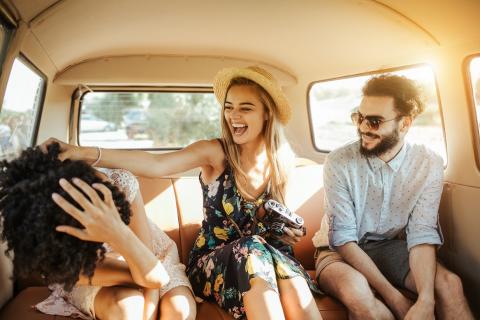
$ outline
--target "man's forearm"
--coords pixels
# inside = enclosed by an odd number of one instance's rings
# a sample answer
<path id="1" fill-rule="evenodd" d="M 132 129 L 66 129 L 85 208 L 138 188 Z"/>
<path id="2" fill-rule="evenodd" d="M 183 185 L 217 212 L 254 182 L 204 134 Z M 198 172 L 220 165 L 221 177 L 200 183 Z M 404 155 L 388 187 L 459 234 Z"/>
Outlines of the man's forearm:
<path id="1" fill-rule="evenodd" d="M 397 291 L 391 283 L 387 280 L 367 254 L 354 242 L 350 242 L 336 248 L 337 250 L 344 260 L 357 270 L 363 275 L 364 275 L 368 282 L 386 301 L 392 293 Z"/>
<path id="2" fill-rule="evenodd" d="M 421 244 L 423 245 L 418 245 L 410 249 L 409 259 L 409 263 L 411 271 L 411 274 L 414 280 L 418 295 L 418 299 L 433 303 L 434 301 L 434 283 L 436 271 L 436 257 L 435 246 L 428 244 Z"/>

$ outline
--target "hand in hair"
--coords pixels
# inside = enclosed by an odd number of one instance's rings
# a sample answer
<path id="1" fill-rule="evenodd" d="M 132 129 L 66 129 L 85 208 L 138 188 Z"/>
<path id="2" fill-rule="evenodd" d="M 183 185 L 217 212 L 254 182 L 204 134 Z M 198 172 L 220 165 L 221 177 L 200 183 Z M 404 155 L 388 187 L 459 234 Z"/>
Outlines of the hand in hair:
<path id="1" fill-rule="evenodd" d="M 121 220 L 115 204 L 112 199 L 110 190 L 104 185 L 100 183 L 96 183 L 91 186 L 80 179 L 73 178 L 71 183 L 64 179 L 60 179 L 60 184 L 64 191 L 77 203 L 79 208 L 55 192 L 52 197 L 55 203 L 69 215 L 80 223 L 85 228 L 76 228 L 72 226 L 59 226 L 55 229 L 85 241 L 106 242 L 117 252 L 123 256 L 128 264 L 132 277 L 136 284 L 148 288 L 159 288 L 169 282 L 169 277 L 162 263 L 154 256 L 150 250 Z M 100 191 L 103 195 L 103 200 L 98 194 L 96 190 Z"/>
<path id="2" fill-rule="evenodd" d="M 50 146 L 54 144 L 58 145 L 59 149 L 58 156 L 57 156 L 60 161 L 63 161 L 67 159 L 74 160 L 86 160 L 81 157 L 79 153 L 80 148 L 73 145 L 68 144 L 59 140 L 55 138 L 49 138 L 41 144 L 39 146 L 40 150 L 42 150 L 42 152 L 47 153 L 48 151 L 47 150 Z"/>
<path id="3" fill-rule="evenodd" d="M 52 198 L 57 205 L 76 220 L 82 224 L 83 229 L 63 225 L 56 228 L 57 231 L 63 232 L 85 241 L 102 242 L 106 242 L 110 244 L 116 243 L 116 239 L 123 234 L 126 233 L 128 228 L 121 219 L 112 197 L 111 191 L 105 185 L 98 183 L 92 185 L 93 189 L 81 179 L 75 178 L 71 180 L 83 193 L 81 192 L 65 179 L 60 179 L 60 185 L 83 210 L 77 208 L 60 195 L 56 193 L 52 193 Z M 102 200 L 94 188 L 103 194 L 103 200 Z"/>
<path id="4" fill-rule="evenodd" d="M 2 232 L 2 239 L 7 241 L 7 252 L 13 252 L 14 276 L 18 278 L 28 278 L 34 275 L 40 275 L 46 284 L 63 283 L 66 290 L 70 290 L 78 280 L 81 273 L 89 278 L 93 276 L 97 263 L 105 258 L 105 249 L 101 243 L 80 240 L 67 234 L 55 231 L 56 226 L 65 225 L 73 227 L 82 227 L 79 223 L 53 202 L 51 197 L 52 193 L 57 193 L 73 204 L 77 205 L 73 199 L 60 186 L 58 182 L 62 178 L 68 180 L 78 177 L 89 184 L 104 183 L 111 192 L 113 200 L 122 220 L 127 225 L 130 221 L 130 205 L 126 200 L 124 194 L 109 182 L 103 182 L 94 169 L 85 162 L 68 160 L 62 161 L 58 160 L 61 146 L 55 142 L 46 147 L 47 153 L 42 152 L 39 148 L 28 148 L 16 159 L 10 162 L 4 161 L 0 162 L 0 212 Z"/>

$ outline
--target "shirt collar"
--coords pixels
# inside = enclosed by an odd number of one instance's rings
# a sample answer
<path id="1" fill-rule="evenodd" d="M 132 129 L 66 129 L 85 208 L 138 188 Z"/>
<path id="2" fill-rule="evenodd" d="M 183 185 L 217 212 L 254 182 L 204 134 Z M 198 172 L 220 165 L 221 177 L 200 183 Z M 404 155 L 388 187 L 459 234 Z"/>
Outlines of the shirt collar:
<path id="1" fill-rule="evenodd" d="M 373 171 L 378 171 L 382 166 L 387 165 L 396 173 L 402 164 L 406 154 L 406 150 L 407 148 L 405 142 L 401 149 L 393 159 L 386 163 L 378 157 L 368 158 L 367 159 Z"/>
<path id="2" fill-rule="evenodd" d="M 396 172 L 397 172 L 400 167 L 402 164 L 406 154 L 406 150 L 407 148 L 405 142 L 401 149 L 394 158 L 390 160 L 390 161 L 386 164 L 390 166 L 390 168 Z"/>

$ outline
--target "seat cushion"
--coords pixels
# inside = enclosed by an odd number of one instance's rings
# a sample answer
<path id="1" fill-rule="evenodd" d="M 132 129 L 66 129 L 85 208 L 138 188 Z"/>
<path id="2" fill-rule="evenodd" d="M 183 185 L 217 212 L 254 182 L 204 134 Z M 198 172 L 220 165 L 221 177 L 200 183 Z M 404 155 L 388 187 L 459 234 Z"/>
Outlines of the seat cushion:
<path id="1" fill-rule="evenodd" d="M 47 287 L 29 287 L 22 291 L 14 298 L 7 303 L 0 312 L 0 320 L 15 320 L 19 319 L 40 320 L 46 320 L 55 319 L 55 316 L 47 315 L 41 313 L 32 307 L 36 304 L 47 298 L 49 296 L 50 292 Z M 62 317 L 62 319 L 67 319 L 69 318 Z"/>
<path id="2" fill-rule="evenodd" d="M 46 315 L 41 313 L 33 308 L 34 305 L 48 297 L 50 291 L 45 287 L 29 287 L 18 294 L 14 299 L 10 300 L 0 312 L 0 320 L 17 320 L 21 319 L 38 320 L 51 320 L 55 319 L 60 320 L 74 319 L 74 318 Z M 347 314 L 345 308 L 333 298 L 326 296 L 315 297 L 315 301 L 321 313 L 324 320 L 340 320 L 347 319 Z M 201 320 L 225 320 L 233 318 L 213 303 L 201 303 L 197 305 L 197 315 L 196 319 Z"/>

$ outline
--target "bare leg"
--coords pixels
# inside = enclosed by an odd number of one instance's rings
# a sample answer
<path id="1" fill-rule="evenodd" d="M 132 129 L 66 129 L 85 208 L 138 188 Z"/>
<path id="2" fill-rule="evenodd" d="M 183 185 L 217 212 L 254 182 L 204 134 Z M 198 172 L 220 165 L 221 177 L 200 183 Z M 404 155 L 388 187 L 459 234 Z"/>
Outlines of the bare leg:
<path id="1" fill-rule="evenodd" d="M 314 298 L 306 281 L 306 280 L 299 276 L 291 279 L 278 279 L 278 283 L 280 294 L 280 298 L 282 306 L 286 319 L 322 319 L 319 311 L 316 305 Z"/>
<path id="2" fill-rule="evenodd" d="M 322 290 L 340 300 L 348 309 L 350 319 L 387 319 L 391 320 L 395 319 L 391 311 L 380 301 L 375 297 L 365 277 L 359 272 L 348 264 L 341 262 L 333 262 L 322 270 L 318 278 L 319 285 Z"/>
<path id="3" fill-rule="evenodd" d="M 437 263 L 437 268 L 434 287 L 435 289 L 435 308 L 436 314 L 439 319 L 457 319 L 461 320 L 466 319 L 474 319 L 463 292 L 463 287 L 460 278 L 455 274 L 445 268 L 441 264 Z M 405 279 L 405 285 L 410 291 L 417 292 L 414 280 L 410 271 Z"/>
<path id="4" fill-rule="evenodd" d="M 142 292 L 137 289 L 124 287 L 105 287 L 100 290 L 95 298 L 94 305 L 96 316 L 98 319 L 105 320 L 113 319 L 118 320 L 143 320 L 144 302 L 144 297 Z"/>
<path id="5" fill-rule="evenodd" d="M 158 289 L 145 289 L 143 290 L 144 302 L 144 314 L 143 316 L 144 320 L 157 320 L 158 318 L 158 313 L 159 309 L 158 309 L 160 298 L 160 290 Z"/>
<path id="6" fill-rule="evenodd" d="M 243 301 L 247 317 L 250 320 L 263 320 L 272 319 L 284 320 L 285 318 L 282 309 L 282 305 L 278 294 L 270 287 L 266 281 L 260 278 L 255 278 L 250 281 L 251 289 L 245 293 L 243 297 Z"/>
<path id="7" fill-rule="evenodd" d="M 174 319 L 185 320 L 194 320 L 196 316 L 196 304 L 193 296 L 189 288 L 184 286 L 180 286 L 173 289 L 169 291 L 164 295 L 162 297 L 160 301 L 160 312 L 162 320 L 170 320 Z"/>

